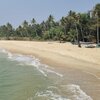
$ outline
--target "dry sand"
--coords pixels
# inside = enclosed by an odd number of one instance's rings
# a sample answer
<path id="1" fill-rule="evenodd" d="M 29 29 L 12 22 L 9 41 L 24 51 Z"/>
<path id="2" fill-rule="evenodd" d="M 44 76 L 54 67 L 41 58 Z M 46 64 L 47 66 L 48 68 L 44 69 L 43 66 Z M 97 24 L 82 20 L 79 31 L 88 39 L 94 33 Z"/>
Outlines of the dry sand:
<path id="1" fill-rule="evenodd" d="M 76 68 L 84 71 L 88 71 L 94 73 L 99 77 L 100 77 L 100 48 L 78 48 L 78 46 L 74 45 L 73 45 L 70 43 L 65 43 L 49 42 L 40 42 L 24 41 L 0 41 L 0 48 L 3 48 L 14 53 L 19 53 L 27 55 L 32 55 L 39 58 L 41 62 L 51 66 L 59 68 L 63 68 L 64 70 L 68 68 Z"/>

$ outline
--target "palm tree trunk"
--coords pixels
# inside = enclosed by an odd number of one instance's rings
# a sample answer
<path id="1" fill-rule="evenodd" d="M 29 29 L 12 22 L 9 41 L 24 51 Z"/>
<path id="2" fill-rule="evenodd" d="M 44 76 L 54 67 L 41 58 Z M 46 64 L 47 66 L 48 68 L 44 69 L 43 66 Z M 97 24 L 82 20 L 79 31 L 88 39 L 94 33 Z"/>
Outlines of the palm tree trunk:
<path id="1" fill-rule="evenodd" d="M 84 36 L 82 28 L 82 26 L 79 27 L 81 27 L 81 32 L 83 41 L 84 43 Z"/>

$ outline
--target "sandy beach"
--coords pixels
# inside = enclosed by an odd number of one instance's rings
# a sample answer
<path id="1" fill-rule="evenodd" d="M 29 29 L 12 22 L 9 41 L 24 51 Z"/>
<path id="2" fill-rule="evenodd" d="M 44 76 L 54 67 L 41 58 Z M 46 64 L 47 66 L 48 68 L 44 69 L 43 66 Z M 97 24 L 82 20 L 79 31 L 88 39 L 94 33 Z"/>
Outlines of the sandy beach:
<path id="1" fill-rule="evenodd" d="M 100 56 L 100 49 L 98 48 L 87 48 L 81 47 L 83 48 L 78 48 L 78 46 L 74 45 L 73 45 L 70 43 L 66 43 L 48 42 L 41 42 L 23 41 L 0 41 L 0 48 L 3 48 L 13 53 L 15 53 L 27 55 L 31 55 L 36 57 L 40 59 L 40 62 L 51 66 L 56 68 L 59 71 L 63 73 L 71 78 L 72 78 L 73 83 L 75 83 L 75 79 L 77 81 L 79 82 L 75 84 L 79 84 L 83 89 L 84 90 L 95 99 L 92 100 L 99 100 L 100 96 L 99 97 L 100 91 Z M 84 82 L 84 83 L 78 81 L 79 80 L 87 81 L 87 83 Z M 68 80 L 65 76 L 64 80 Z M 94 86 L 91 91 L 92 84 Z M 87 86 L 91 86 L 89 87 L 87 89 Z M 93 91 L 96 89 L 98 91 Z"/>
<path id="2" fill-rule="evenodd" d="M 41 62 L 46 64 L 49 65 L 57 67 L 66 67 L 64 68 L 68 67 L 72 68 L 87 69 L 95 69 L 100 70 L 100 49 L 98 48 L 78 48 L 78 46 L 77 45 L 73 45 L 70 43 L 65 43 L 49 42 L 40 42 L 24 41 L 0 41 L 0 48 L 3 48 L 13 53 L 15 53 L 27 55 L 31 55 L 36 57 L 40 59 Z M 98 76 L 100 76 L 99 73 Z"/>
<path id="3" fill-rule="evenodd" d="M 46 63 L 47 64 L 54 65 L 55 62 L 57 67 L 59 65 L 74 67 L 72 66 L 75 65 L 73 66 L 78 65 L 80 66 L 80 65 L 84 66 L 87 63 L 89 63 L 93 65 L 94 64 L 98 66 L 100 65 L 100 49 L 98 48 L 78 48 L 77 45 L 73 45 L 70 43 L 65 43 L 49 42 L 40 42 L 18 41 L 0 41 L 0 48 L 3 48 L 14 53 L 19 53 L 27 55 L 32 55 L 40 58 L 42 62 Z M 96 67 L 90 66 L 93 68 L 100 69 L 100 67 Z"/>

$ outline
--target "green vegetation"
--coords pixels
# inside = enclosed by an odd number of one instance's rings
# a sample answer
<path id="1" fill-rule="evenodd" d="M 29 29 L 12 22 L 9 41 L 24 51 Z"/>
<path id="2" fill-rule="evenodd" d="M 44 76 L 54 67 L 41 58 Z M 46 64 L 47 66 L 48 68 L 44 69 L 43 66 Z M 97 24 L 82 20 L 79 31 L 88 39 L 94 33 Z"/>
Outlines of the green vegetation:
<path id="1" fill-rule="evenodd" d="M 100 4 L 97 4 L 92 10 L 87 12 L 88 13 L 77 13 L 73 11 L 69 11 L 68 15 L 64 17 L 62 17 L 60 21 L 55 21 L 53 16 L 51 15 L 49 16 L 47 20 L 42 22 L 43 23 L 38 24 L 33 17 L 32 21 L 31 19 L 31 24 L 30 24 L 25 20 L 18 28 L 14 29 L 12 25 L 9 23 L 5 24 L 7 25 L 0 26 L 0 39 L 13 40 L 50 40 L 63 42 L 65 41 L 69 41 L 75 43 L 73 42 L 86 41 L 91 41 L 98 42 L 98 37 L 100 41 L 100 9 Z"/>

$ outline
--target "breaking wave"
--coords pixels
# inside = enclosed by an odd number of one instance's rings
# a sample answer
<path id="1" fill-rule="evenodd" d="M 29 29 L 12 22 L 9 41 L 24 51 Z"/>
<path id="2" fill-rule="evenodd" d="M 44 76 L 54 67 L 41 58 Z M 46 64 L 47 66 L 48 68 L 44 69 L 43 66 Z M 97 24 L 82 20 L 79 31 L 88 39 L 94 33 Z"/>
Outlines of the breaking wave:
<path id="1" fill-rule="evenodd" d="M 68 84 L 70 85 L 63 85 L 53 86 L 49 86 L 48 88 L 43 90 L 43 91 L 40 90 L 35 93 L 33 97 L 28 98 L 27 100 L 94 100 L 84 92 L 80 87 L 80 86 L 72 84 Z M 4 49 L 0 49 L 0 52 L 7 54 L 7 56 L 10 60 L 19 62 L 19 64 L 23 64 L 21 65 L 25 64 L 33 66 L 43 75 L 46 77 L 48 77 L 48 74 L 51 73 L 60 77 L 63 77 L 63 75 L 55 71 L 54 70 L 54 69 L 44 64 L 41 64 L 39 59 L 35 58 L 36 57 L 22 55 L 18 54 L 13 54 L 9 52 Z"/>
<path id="2" fill-rule="evenodd" d="M 34 97 L 32 97 L 29 99 L 27 100 L 35 100 L 33 99 L 40 100 L 94 100 L 84 92 L 81 90 L 80 86 L 72 84 L 70 85 L 61 85 L 60 87 L 56 87 L 52 86 L 48 87 L 45 91 L 37 92 Z"/>
<path id="3" fill-rule="evenodd" d="M 27 56 L 19 54 L 13 54 L 9 52 L 4 49 L 0 49 L 0 51 L 7 54 L 9 59 L 13 61 L 16 61 L 20 63 L 21 64 L 25 64 L 34 66 L 34 67 L 46 77 L 47 77 L 48 73 L 52 73 L 55 74 L 60 77 L 63 77 L 63 75 L 53 70 L 54 69 L 44 64 L 41 64 L 39 59 L 36 58 L 32 56 Z"/>

